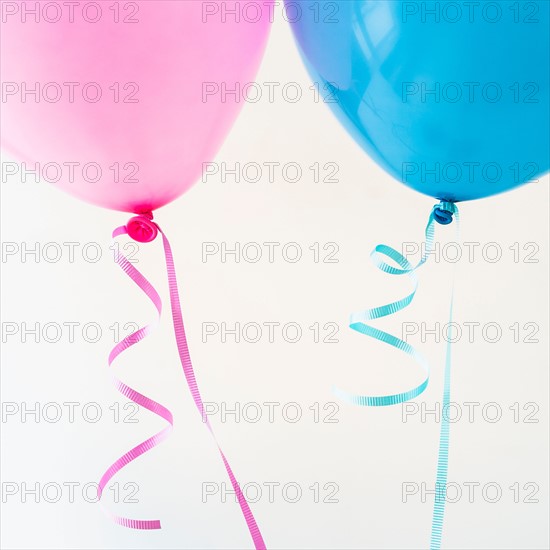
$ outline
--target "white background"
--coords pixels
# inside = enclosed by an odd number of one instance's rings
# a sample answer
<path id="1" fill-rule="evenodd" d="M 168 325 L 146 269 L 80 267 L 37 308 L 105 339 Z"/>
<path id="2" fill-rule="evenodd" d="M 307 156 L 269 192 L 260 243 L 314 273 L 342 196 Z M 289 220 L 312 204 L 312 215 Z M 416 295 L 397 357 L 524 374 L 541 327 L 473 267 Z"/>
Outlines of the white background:
<path id="1" fill-rule="evenodd" d="M 278 16 L 257 82 L 299 83 L 303 99 L 291 104 L 278 92 L 273 102 L 247 103 L 218 156 L 217 163 L 298 162 L 304 173 L 300 181 L 290 184 L 278 171 L 272 184 L 265 173 L 258 184 L 213 176 L 155 215 L 174 247 L 189 341 L 204 401 L 261 405 L 264 415 L 257 423 L 212 415 L 213 425 L 241 484 L 281 483 L 270 503 L 267 487 L 252 508 L 270 549 L 414 549 L 428 546 L 433 497 L 417 494 L 402 503 L 402 483 L 434 485 L 439 424 L 429 415 L 424 423 L 417 412 L 404 421 L 402 407 L 371 409 L 338 404 L 335 423 L 315 422 L 311 405 L 332 403 L 334 384 L 365 395 L 404 390 L 419 382 L 421 371 L 407 356 L 347 329 L 348 313 L 397 299 L 409 291 L 408 282 L 381 274 L 368 260 L 371 248 L 381 242 L 400 248 L 402 242 L 421 242 L 425 221 L 434 202 L 391 179 L 348 136 L 324 104 L 316 102 L 287 24 Z M 112 324 L 153 320 L 155 310 L 112 261 L 109 231 L 127 221 L 127 216 L 80 202 L 48 185 L 13 177 L 2 183 L 2 241 L 19 245 L 79 242 L 73 264 L 66 251 L 56 263 L 19 254 L 2 259 L 2 321 L 28 325 L 65 322 L 98 323 L 104 332 L 98 343 L 87 343 L 78 328 L 72 344 L 66 331 L 58 343 L 23 341 L 20 333 L 7 337 L 2 349 L 1 402 L 29 406 L 78 401 L 76 420 L 71 424 L 66 411 L 57 423 L 18 414 L 2 418 L 2 479 L 5 484 L 79 482 L 72 504 L 66 490 L 57 504 L 3 494 L 1 543 L 4 548 L 130 549 L 249 548 L 251 543 L 237 504 L 229 497 L 224 504 L 219 494 L 202 501 L 203 482 L 230 485 L 214 445 L 192 404 L 179 363 L 172 330 L 160 241 L 139 248 L 136 264 L 155 284 L 165 299 L 166 312 L 156 333 L 121 357 L 113 368 L 124 381 L 169 407 L 176 417 L 172 438 L 125 469 L 113 482 L 139 484 L 138 504 L 113 503 L 112 491 L 105 496 L 109 510 L 138 518 L 161 518 L 164 529 L 156 532 L 130 531 L 112 524 L 97 506 L 82 499 L 82 484 L 96 481 L 113 459 L 164 426 L 163 421 L 141 409 L 137 423 L 113 422 L 112 404 L 126 402 L 110 384 L 106 358 L 113 343 Z M 449 480 L 464 489 L 459 502 L 447 505 L 443 545 L 455 549 L 540 549 L 548 547 L 548 177 L 500 196 L 461 205 L 463 241 L 480 243 L 470 263 L 465 250 L 456 272 L 456 322 L 498 323 L 503 332 L 499 342 L 489 343 L 478 330 L 472 343 L 465 333 L 453 347 L 452 400 L 460 404 L 463 418 L 451 426 Z M 443 257 L 422 267 L 418 295 L 411 308 L 376 325 L 400 335 L 402 322 L 425 323 L 427 328 L 447 322 L 453 264 Z M 299 343 L 286 343 L 278 331 L 273 342 L 221 342 L 219 334 L 202 343 L 201 327 L 204 323 L 298 322 L 304 332 Z M 264 257 L 256 263 L 214 256 L 202 261 L 203 242 L 262 243 L 300 243 L 304 257 L 296 263 Z M 432 408 L 440 401 L 445 343 L 418 336 L 409 338 L 432 362 L 432 381 L 417 405 Z M 337 183 L 314 183 L 311 164 L 338 163 Z M 314 263 L 311 244 L 338 243 L 337 263 Z M 310 325 L 338 323 L 337 343 L 314 343 Z M 310 485 L 338 484 L 337 503 L 315 503 Z M 513 323 L 538 325 L 537 343 L 514 342 Z M 104 415 L 96 424 L 82 419 L 82 405 L 96 402 Z M 294 424 L 281 417 L 282 405 L 297 402 L 304 416 Z M 296 504 L 281 496 L 281 485 L 298 483 L 304 493 Z M 82 258 L 85 243 L 100 243 L 103 257 L 95 264 Z M 489 482 L 502 488 L 501 500 L 491 504 L 480 489 Z M 453 226 L 436 229 L 442 245 L 455 239 Z M 524 503 L 527 482 L 537 484 L 536 503 Z M 279 402 L 274 423 L 269 423 L 264 402 Z M 536 403 L 535 423 L 525 423 L 525 403 Z M 525 263 L 529 242 L 537 244 L 536 263 Z M 465 402 L 478 402 L 473 422 L 469 422 Z M 471 503 L 464 483 L 479 483 Z M 514 422 L 513 403 L 519 403 L 520 422 Z M 520 504 L 508 487 L 518 483 Z M 503 418 L 489 422 L 499 407 Z M 503 253 L 499 261 L 491 262 L 497 249 Z M 496 403 L 484 417 L 481 407 Z M 519 242 L 519 262 L 511 248 Z M 529 334 L 521 328 L 521 341 Z"/>

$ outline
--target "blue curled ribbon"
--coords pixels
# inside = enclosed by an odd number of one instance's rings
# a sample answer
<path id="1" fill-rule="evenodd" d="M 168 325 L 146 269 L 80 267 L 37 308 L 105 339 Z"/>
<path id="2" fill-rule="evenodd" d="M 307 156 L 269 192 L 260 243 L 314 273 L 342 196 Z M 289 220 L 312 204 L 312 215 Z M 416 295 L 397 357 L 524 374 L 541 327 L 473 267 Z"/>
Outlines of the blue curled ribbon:
<path id="1" fill-rule="evenodd" d="M 403 298 L 391 303 L 352 314 L 350 320 L 350 328 L 360 333 L 387 344 L 409 355 L 421 366 L 425 373 L 425 378 L 419 385 L 407 391 L 390 395 L 374 396 L 357 395 L 338 388 L 334 389 L 335 396 L 351 404 L 362 406 L 389 406 L 406 402 L 419 396 L 428 387 L 430 370 L 428 361 L 412 346 L 400 338 L 367 324 L 368 321 L 395 314 L 409 306 L 413 300 L 418 287 L 416 272 L 427 260 L 434 247 L 435 222 L 444 225 L 451 224 L 455 215 L 458 229 L 459 215 L 458 209 L 453 202 L 442 201 L 433 207 L 425 231 L 425 245 L 419 262 L 415 267 L 400 252 L 386 245 L 377 245 L 371 254 L 371 260 L 381 271 L 393 275 L 407 275 L 413 282 L 413 291 Z M 436 481 L 436 493 L 434 504 L 430 550 L 440 550 L 444 514 L 448 464 L 449 434 L 449 422 L 448 415 L 442 413 Z M 451 350 L 450 339 L 448 334 L 444 380 L 443 411 L 447 411 L 450 401 L 450 382 Z M 452 321 L 453 299 L 451 296 L 450 318 L 448 331 Z M 383 259 L 391 259 L 398 267 L 392 266 Z"/>

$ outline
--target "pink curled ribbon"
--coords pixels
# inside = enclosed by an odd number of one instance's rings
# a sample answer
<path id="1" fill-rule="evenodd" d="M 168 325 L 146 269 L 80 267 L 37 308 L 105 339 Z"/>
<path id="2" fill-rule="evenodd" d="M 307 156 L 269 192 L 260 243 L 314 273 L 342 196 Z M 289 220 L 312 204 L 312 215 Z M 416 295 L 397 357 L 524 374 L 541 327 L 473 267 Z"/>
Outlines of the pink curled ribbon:
<path id="1" fill-rule="evenodd" d="M 224 453 L 218 442 L 206 413 L 193 368 L 184 327 L 172 250 L 165 234 L 153 220 L 152 214 L 148 213 L 133 218 L 124 226 L 117 228 L 113 233 L 113 238 L 127 234 L 136 241 L 144 243 L 154 241 L 159 231 L 162 236 L 168 280 L 170 299 L 175 336 L 180 359 L 188 386 L 197 409 L 216 444 L 245 520 L 256 550 L 265 550 L 266 546 L 253 514 Z M 167 438 L 172 430 L 173 422 L 172 413 L 163 406 L 129 387 L 114 377 L 114 384 L 118 391 L 133 402 L 146 408 L 168 422 L 169 426 L 130 450 L 114 462 L 106 471 L 99 482 L 98 496 L 99 500 L 107 484 L 114 475 L 131 462 L 158 445 Z M 159 319 L 162 311 L 162 302 L 160 296 L 148 280 L 115 248 L 115 261 L 123 270 L 142 290 L 156 307 Z M 139 342 L 151 332 L 151 325 L 146 325 L 125 338 L 113 348 L 109 356 L 109 366 L 124 351 Z M 140 520 L 125 518 L 109 513 L 110 517 L 118 524 L 128 528 L 148 530 L 161 528 L 160 520 Z"/>

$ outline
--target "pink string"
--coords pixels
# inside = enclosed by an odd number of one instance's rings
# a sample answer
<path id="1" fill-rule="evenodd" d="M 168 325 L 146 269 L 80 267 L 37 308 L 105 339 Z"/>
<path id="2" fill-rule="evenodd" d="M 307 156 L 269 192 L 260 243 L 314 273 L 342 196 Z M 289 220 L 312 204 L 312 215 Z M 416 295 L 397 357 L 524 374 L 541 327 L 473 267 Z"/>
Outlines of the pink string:
<path id="1" fill-rule="evenodd" d="M 198 387 L 188 347 L 181 309 L 173 256 L 168 239 L 158 226 L 150 221 L 162 233 L 168 279 L 173 322 L 177 346 L 185 377 L 194 402 L 215 442 L 232 485 L 256 550 L 265 550 L 266 546 L 254 517 L 229 464 L 218 442 L 206 413 Z M 160 404 L 134 390 L 115 378 L 114 383 L 117 390 L 133 402 L 146 408 L 166 420 L 169 426 L 135 447 L 114 462 L 106 471 L 99 482 L 98 497 L 101 498 L 104 488 L 113 476 L 132 461 L 155 447 L 168 437 L 173 427 L 173 418 L 171 412 Z M 151 284 L 116 248 L 115 261 L 123 270 L 143 291 L 155 306 L 160 319 L 162 308 L 162 302 L 157 292 Z M 109 356 L 109 366 L 123 352 L 147 336 L 151 330 L 151 326 L 147 325 L 128 336 L 115 346 Z M 122 517 L 109 513 L 110 517 L 118 524 L 130 528 L 148 530 L 161 528 L 160 520 L 137 520 Z M 128 234 L 127 228 L 123 226 L 114 230 L 113 237 Z"/>
<path id="2" fill-rule="evenodd" d="M 172 252 L 168 239 L 159 227 L 163 240 L 168 278 L 173 323 L 179 355 L 188 386 L 196 406 L 215 442 L 232 485 L 255 546 L 256 550 L 265 550 L 266 546 L 258 526 L 247 502 L 228 462 L 217 440 L 208 418 L 205 412 L 203 402 L 198 388 L 187 342 L 181 309 L 176 276 Z"/>
<path id="3" fill-rule="evenodd" d="M 113 377 L 114 384 L 118 391 L 133 402 L 146 408 L 166 420 L 169 426 L 133 448 L 118 459 L 105 471 L 98 484 L 98 498 L 101 499 L 104 489 L 115 474 L 134 460 L 159 444 L 168 437 L 172 429 L 173 423 L 173 417 L 170 411 L 160 404 L 134 390 L 115 377 Z M 115 248 L 115 261 L 122 269 L 143 291 L 156 307 L 159 319 L 162 311 L 162 302 L 160 297 L 149 281 Z M 119 355 L 146 337 L 152 330 L 151 325 L 146 325 L 123 339 L 112 349 L 109 355 L 108 363 L 109 367 Z M 129 528 L 145 530 L 160 529 L 161 525 L 159 520 L 139 520 L 126 518 L 107 512 L 115 523 Z M 113 238 L 127 233 L 125 226 L 114 229 Z"/>

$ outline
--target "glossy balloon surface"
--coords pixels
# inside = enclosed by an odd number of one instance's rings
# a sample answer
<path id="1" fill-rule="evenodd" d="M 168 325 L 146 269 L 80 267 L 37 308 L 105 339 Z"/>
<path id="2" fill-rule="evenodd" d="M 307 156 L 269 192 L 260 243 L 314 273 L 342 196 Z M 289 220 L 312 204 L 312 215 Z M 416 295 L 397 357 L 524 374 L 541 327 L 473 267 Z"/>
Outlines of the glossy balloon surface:
<path id="1" fill-rule="evenodd" d="M 507 190 L 537 178 L 549 168 L 549 2 L 545 0 L 529 2 L 506 1 L 494 2 L 375 0 L 308 1 L 300 2 L 300 17 L 296 16 L 295 2 L 287 2 L 292 28 L 312 78 L 318 83 L 324 98 L 357 142 L 388 172 L 398 180 L 421 192 L 440 199 L 457 201 L 480 198 Z"/>
<path id="2" fill-rule="evenodd" d="M 224 92 L 253 80 L 262 56 L 270 25 L 270 0 L 257 3 L 262 9 L 250 7 L 238 17 L 231 15 L 227 2 L 195 0 L 185 1 L 147 0 L 134 2 L 2 2 L 1 62 L 2 82 L 2 146 L 25 163 L 24 169 L 38 169 L 43 180 L 50 181 L 75 196 L 101 206 L 139 213 L 158 208 L 180 196 L 199 178 L 205 163 L 212 160 L 244 103 L 242 99 Z"/>

